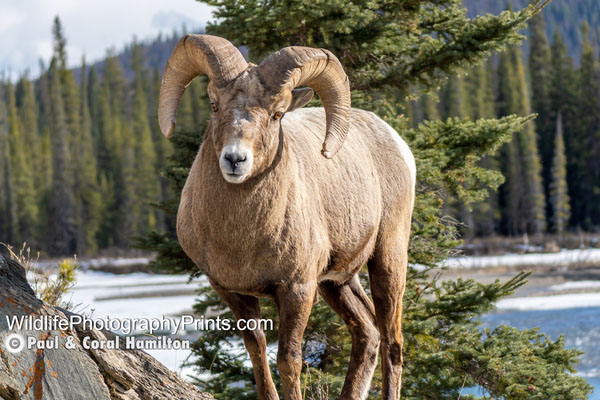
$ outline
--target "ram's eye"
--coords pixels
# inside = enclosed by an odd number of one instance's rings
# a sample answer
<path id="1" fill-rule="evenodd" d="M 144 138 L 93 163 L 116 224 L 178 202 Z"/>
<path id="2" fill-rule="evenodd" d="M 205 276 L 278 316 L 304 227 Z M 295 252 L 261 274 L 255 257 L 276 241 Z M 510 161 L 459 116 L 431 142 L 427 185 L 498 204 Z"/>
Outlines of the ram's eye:
<path id="1" fill-rule="evenodd" d="M 283 112 L 278 111 L 273 114 L 273 118 L 274 120 L 278 120 L 283 116 Z"/>
<path id="2" fill-rule="evenodd" d="M 216 103 L 212 102 L 210 104 L 213 112 L 217 112 L 218 111 L 218 107 Z"/>

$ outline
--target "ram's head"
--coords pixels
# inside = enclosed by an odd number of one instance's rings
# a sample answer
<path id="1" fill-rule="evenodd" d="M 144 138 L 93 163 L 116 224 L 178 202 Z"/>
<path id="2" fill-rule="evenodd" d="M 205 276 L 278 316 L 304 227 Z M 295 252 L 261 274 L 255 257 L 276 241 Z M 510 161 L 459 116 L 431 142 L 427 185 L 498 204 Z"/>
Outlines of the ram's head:
<path id="1" fill-rule="evenodd" d="M 241 183 L 264 170 L 273 160 L 276 153 L 281 120 L 285 113 L 304 106 L 313 97 L 313 88 L 321 98 L 326 114 L 326 131 L 322 151 L 324 157 L 331 158 L 341 147 L 348 131 L 350 102 L 350 93 L 348 79 L 338 59 L 328 50 L 294 46 L 285 48 L 270 55 L 259 65 L 248 64 L 242 55 L 229 41 L 216 36 L 190 34 L 181 39 L 171 54 L 164 73 L 159 100 L 159 124 L 164 135 L 170 137 L 174 131 L 177 108 L 184 91 L 195 77 L 205 74 L 209 76 L 208 93 L 213 111 L 211 122 L 213 143 L 224 179 L 231 183 Z"/>

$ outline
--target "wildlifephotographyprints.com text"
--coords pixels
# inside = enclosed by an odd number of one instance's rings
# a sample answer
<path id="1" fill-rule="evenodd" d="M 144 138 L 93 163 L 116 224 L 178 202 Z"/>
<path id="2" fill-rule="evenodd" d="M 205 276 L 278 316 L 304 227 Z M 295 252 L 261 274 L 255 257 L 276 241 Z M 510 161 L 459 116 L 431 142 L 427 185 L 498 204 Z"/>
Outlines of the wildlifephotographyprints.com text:
<path id="1" fill-rule="evenodd" d="M 196 318 L 190 315 L 183 315 L 177 318 L 169 318 L 162 316 L 158 318 L 133 318 L 119 319 L 107 317 L 94 319 L 79 315 L 71 315 L 66 318 L 57 315 L 51 316 L 13 316 L 6 316 L 7 328 L 12 331 L 23 331 L 56 332 L 56 335 L 43 333 L 40 338 L 36 336 L 24 336 L 18 333 L 14 333 L 6 337 L 3 345 L 10 353 L 18 353 L 24 350 L 55 349 L 61 346 L 67 349 L 76 349 L 78 344 L 85 349 L 134 349 L 143 350 L 180 349 L 190 349 L 190 340 L 174 338 L 168 336 L 192 330 L 196 331 L 217 330 L 221 331 L 266 330 L 273 330 L 273 321 L 269 319 L 239 319 L 234 321 L 217 317 L 213 319 L 204 317 Z M 123 337 L 118 335 L 109 339 L 103 338 L 94 338 L 87 336 L 80 340 L 71 335 L 65 335 L 60 332 L 69 331 L 74 332 L 78 329 L 85 331 L 101 331 L 106 330 L 128 335 L 138 333 L 143 336 L 127 336 Z"/>

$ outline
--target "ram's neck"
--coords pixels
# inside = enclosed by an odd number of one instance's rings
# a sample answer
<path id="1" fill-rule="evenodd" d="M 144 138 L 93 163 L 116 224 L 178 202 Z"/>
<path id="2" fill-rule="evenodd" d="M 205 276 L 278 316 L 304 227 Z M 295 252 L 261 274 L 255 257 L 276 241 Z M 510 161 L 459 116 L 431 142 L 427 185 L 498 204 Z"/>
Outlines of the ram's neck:
<path id="1" fill-rule="evenodd" d="M 285 224 L 285 216 L 288 204 L 294 195 L 291 165 L 287 150 L 282 143 L 275 156 L 273 161 L 266 170 L 240 184 L 227 183 L 222 176 L 216 152 L 210 138 L 205 138 L 197 159 L 190 173 L 193 177 L 194 209 L 205 218 L 210 227 L 211 237 L 214 241 L 221 234 L 223 242 L 230 242 L 235 239 L 244 240 L 250 240 L 257 235 L 255 227 L 261 226 L 261 234 L 267 233 L 276 236 Z"/>

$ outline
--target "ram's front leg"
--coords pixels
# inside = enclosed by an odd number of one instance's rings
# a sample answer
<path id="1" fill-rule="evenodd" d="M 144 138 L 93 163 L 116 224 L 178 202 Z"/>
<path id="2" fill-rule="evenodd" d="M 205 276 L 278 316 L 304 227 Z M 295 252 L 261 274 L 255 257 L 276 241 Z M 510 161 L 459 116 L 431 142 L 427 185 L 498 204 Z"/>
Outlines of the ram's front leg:
<path id="1" fill-rule="evenodd" d="M 254 372 L 259 400 L 280 400 L 272 380 L 268 363 L 266 342 L 266 338 L 262 329 L 258 328 L 254 330 L 246 330 L 242 331 L 243 338 L 245 346 L 250 356 Z M 254 320 L 258 322 L 262 318 L 260 308 L 259 301 L 256 297 L 243 295 L 229 292 L 211 280 L 210 283 L 232 311 L 238 320 L 243 319 L 247 321 Z"/>
<path id="2" fill-rule="evenodd" d="M 317 287 L 316 282 L 301 283 L 295 283 L 280 285 L 276 291 L 275 298 L 279 314 L 279 337 L 277 361 L 279 373 L 282 380 L 284 396 L 285 400 L 302 400 L 300 381 L 302 366 L 302 343 L 303 335 L 315 298 Z"/>

